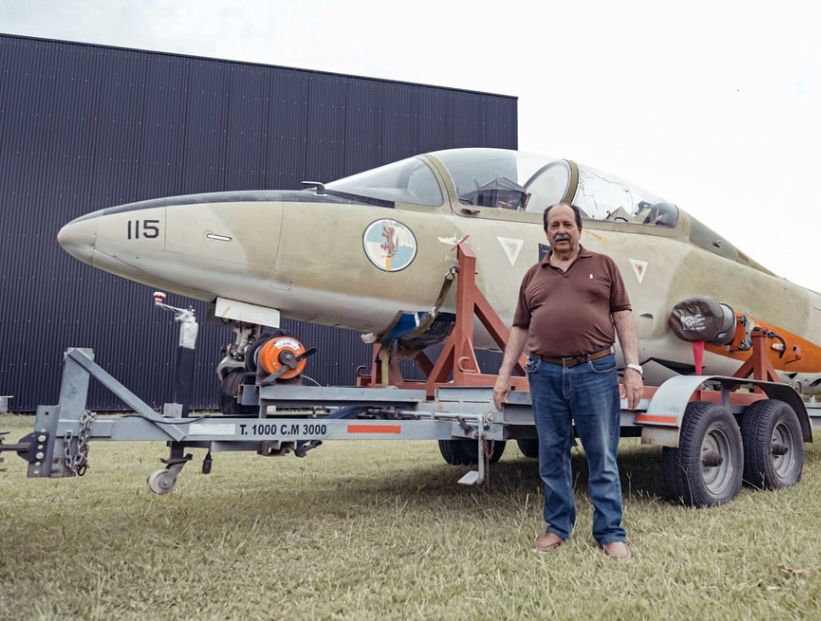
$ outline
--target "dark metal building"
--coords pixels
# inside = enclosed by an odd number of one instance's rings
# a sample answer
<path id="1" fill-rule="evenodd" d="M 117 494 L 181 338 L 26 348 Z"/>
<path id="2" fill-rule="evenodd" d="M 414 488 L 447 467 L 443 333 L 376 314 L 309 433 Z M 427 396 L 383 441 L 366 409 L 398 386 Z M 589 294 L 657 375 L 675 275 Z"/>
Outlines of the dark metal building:
<path id="1" fill-rule="evenodd" d="M 26 411 L 57 400 L 62 354 L 68 346 L 94 347 L 96 360 L 147 402 L 158 404 L 170 399 L 177 330 L 170 315 L 154 309 L 149 288 L 98 271 L 71 258 L 55 242 L 60 226 L 79 215 L 109 206 L 156 197 L 221 190 L 298 188 L 302 179 L 327 181 L 422 152 L 451 147 L 479 146 L 517 148 L 517 100 L 513 97 L 295 69 L 5 35 L 0 36 L 0 392 L 12 396 L 12 410 Z M 313 359 L 310 374 L 321 383 L 351 384 L 355 367 L 368 361 L 369 351 L 353 332 L 285 322 L 285 326 L 322 352 Z M 232 340 L 230 330 L 203 322 L 198 343 L 194 407 L 214 407 L 218 400 L 215 368 L 221 345 Z M 122 407 L 107 391 L 94 386 L 88 406 L 102 410 Z M 199 318 L 205 318 L 205 305 L 195 303 Z M 187 301 L 171 295 L 169 302 L 183 306 Z"/>

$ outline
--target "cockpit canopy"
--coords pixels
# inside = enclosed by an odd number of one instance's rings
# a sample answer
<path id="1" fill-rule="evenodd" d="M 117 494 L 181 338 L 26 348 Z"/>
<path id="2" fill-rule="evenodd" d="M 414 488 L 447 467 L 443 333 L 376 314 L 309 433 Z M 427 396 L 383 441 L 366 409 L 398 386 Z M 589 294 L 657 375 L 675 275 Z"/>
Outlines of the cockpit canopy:
<path id="1" fill-rule="evenodd" d="M 439 184 L 433 172 L 421 156 L 417 156 L 395 162 L 334 181 L 325 185 L 326 190 L 338 193 L 374 199 L 381 201 L 396 202 L 427 206 L 442 206 L 444 199 Z"/>
<path id="2" fill-rule="evenodd" d="M 590 220 L 618 222 L 634 225 L 673 228 L 679 223 L 679 210 L 675 205 L 634 185 L 609 174 L 572 161 L 510 150 L 482 148 L 467 148 L 439 151 L 402 160 L 329 183 L 322 190 L 344 199 L 390 207 L 398 203 L 441 208 L 445 202 L 445 189 L 441 187 L 430 161 L 434 158 L 445 168 L 455 188 L 458 201 L 476 215 L 480 213 L 495 219 L 542 222 L 540 218 L 512 216 L 506 214 L 541 214 L 547 207 L 560 202 L 572 204 L 580 209 L 584 218 Z M 771 273 L 697 220 L 689 218 L 689 239 L 695 245 L 707 251 L 765 272 Z"/>
<path id="3" fill-rule="evenodd" d="M 428 154 L 441 162 L 450 174 L 460 203 L 477 207 L 541 213 L 549 206 L 561 202 L 570 203 L 580 208 L 585 218 L 674 227 L 678 220 L 678 209 L 672 204 L 616 177 L 573 161 L 502 149 L 471 148 L 440 151 Z M 428 206 L 441 206 L 444 198 L 435 175 L 422 156 L 416 156 L 329 183 L 325 187 L 330 192 L 382 201 Z"/>
<path id="4" fill-rule="evenodd" d="M 586 219 L 617 221 L 674 227 L 678 219 L 678 211 L 675 206 L 650 193 L 611 175 L 566 159 L 559 159 L 509 150 L 476 148 L 441 151 L 431 154 L 443 163 L 453 179 L 460 202 L 466 205 L 501 208 L 540 213 L 553 204 L 564 202 L 578 206 Z"/>

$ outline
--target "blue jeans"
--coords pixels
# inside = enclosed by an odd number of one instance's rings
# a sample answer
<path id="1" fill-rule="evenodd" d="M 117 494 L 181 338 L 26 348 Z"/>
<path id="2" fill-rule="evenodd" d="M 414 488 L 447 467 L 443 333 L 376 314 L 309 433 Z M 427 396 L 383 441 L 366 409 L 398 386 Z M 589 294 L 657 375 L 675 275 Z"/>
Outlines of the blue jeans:
<path id="1" fill-rule="evenodd" d="M 530 356 L 527 366 L 529 384 L 539 442 L 539 473 L 545 487 L 544 518 L 549 530 L 564 540 L 570 536 L 575 521 L 576 513 L 572 483 L 571 452 L 574 425 L 583 445 L 589 466 L 589 495 L 594 506 L 593 537 L 601 545 L 625 540 L 626 534 L 621 525 L 623 510 L 617 455 L 620 431 L 620 404 L 615 356 L 610 355 L 568 368 Z"/>

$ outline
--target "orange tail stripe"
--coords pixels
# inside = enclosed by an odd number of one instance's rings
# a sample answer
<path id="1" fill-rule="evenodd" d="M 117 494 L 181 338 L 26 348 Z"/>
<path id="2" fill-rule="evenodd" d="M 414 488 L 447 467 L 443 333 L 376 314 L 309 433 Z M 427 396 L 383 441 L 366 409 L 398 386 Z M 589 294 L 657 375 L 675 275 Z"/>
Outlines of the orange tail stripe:
<path id="1" fill-rule="evenodd" d="M 387 434 L 401 434 L 401 425 L 373 425 L 349 424 L 347 427 L 347 433 L 364 433 Z"/>
<path id="2" fill-rule="evenodd" d="M 675 424 L 678 420 L 676 416 L 665 416 L 642 414 L 638 414 L 636 417 L 636 422 L 661 423 Z"/>

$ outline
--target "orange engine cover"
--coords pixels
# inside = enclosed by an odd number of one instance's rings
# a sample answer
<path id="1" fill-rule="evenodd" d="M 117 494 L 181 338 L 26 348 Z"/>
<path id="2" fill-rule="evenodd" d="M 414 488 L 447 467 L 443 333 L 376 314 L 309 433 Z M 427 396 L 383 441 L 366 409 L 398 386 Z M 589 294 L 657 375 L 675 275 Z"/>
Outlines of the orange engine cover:
<path id="1" fill-rule="evenodd" d="M 268 374 L 276 374 L 278 379 L 288 380 L 298 377 L 302 374 L 307 364 L 307 357 L 301 357 L 306 350 L 303 344 L 295 338 L 287 336 L 280 336 L 272 338 L 264 343 L 257 352 L 257 368 Z"/>

